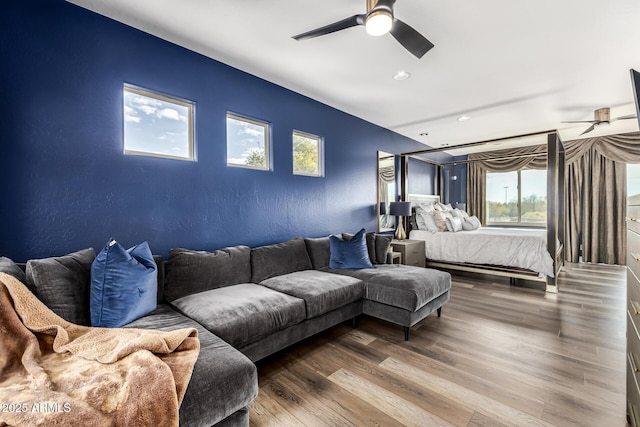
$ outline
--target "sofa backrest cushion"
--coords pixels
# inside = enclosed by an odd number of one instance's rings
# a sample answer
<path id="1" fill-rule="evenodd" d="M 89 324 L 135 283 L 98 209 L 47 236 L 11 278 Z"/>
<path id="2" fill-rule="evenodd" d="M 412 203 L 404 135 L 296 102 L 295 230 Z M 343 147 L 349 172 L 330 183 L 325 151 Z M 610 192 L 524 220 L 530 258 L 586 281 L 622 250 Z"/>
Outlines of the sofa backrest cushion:
<path id="1" fill-rule="evenodd" d="M 165 299 L 170 302 L 187 295 L 193 294 L 213 289 L 249 282 L 251 278 L 251 249 L 246 246 L 234 246 L 212 251 L 197 251 L 180 248 L 176 248 L 171 250 L 165 266 L 165 284 L 164 291 Z"/>
<path id="2" fill-rule="evenodd" d="M 383 264 L 387 263 L 387 253 L 391 244 L 392 238 L 393 240 L 393 235 L 387 234 L 376 234 L 375 239 L 375 247 L 376 261 L 375 263 L 379 264 Z"/>
<path id="3" fill-rule="evenodd" d="M 8 274 L 12 276 L 24 284 L 35 294 L 35 288 L 27 283 L 26 275 L 22 268 L 11 260 L 10 258 L 4 257 L 0 257 L 0 272 Z"/>
<path id="4" fill-rule="evenodd" d="M 253 248 L 251 251 L 251 263 L 252 275 L 251 282 L 258 283 L 269 278 L 298 271 L 312 269 L 312 264 L 308 254 L 304 240 L 300 236 L 282 243 Z"/>
<path id="5" fill-rule="evenodd" d="M 327 237 L 315 238 L 306 238 L 304 239 L 308 254 L 312 264 L 313 269 L 319 270 L 329 266 L 330 258 L 330 240 L 328 236 Z"/>
<path id="6" fill-rule="evenodd" d="M 90 326 L 89 296 L 91 265 L 95 258 L 95 251 L 91 248 L 83 250 L 59 257 L 31 260 L 27 261 L 26 272 L 27 282 L 36 289 L 36 293 L 39 299 L 54 312 L 67 321 L 81 325 Z"/>
<path id="7" fill-rule="evenodd" d="M 95 327 L 115 328 L 123 326 L 155 310 L 157 305 L 157 267 L 149 246 L 146 241 L 127 250 L 114 240 L 110 240 L 100 252 L 92 264 L 91 273 L 90 307 L 91 325 Z"/>

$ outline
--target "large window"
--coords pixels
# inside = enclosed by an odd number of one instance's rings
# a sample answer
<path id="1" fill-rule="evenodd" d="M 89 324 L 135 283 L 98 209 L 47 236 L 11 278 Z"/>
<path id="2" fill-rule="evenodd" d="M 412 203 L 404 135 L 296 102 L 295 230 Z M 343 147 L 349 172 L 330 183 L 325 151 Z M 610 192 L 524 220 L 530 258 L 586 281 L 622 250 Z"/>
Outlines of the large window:
<path id="1" fill-rule="evenodd" d="M 320 137 L 306 133 L 294 130 L 292 135 L 293 155 L 293 173 L 297 175 L 317 176 L 322 176 L 322 141 Z"/>
<path id="2" fill-rule="evenodd" d="M 258 120 L 245 117 L 231 113 L 227 113 L 226 121 L 227 139 L 227 166 L 243 167 L 264 170 L 270 170 L 270 153 L 269 132 L 270 128 L 269 123 Z"/>
<path id="3" fill-rule="evenodd" d="M 630 196 L 640 194 L 640 164 L 632 164 L 628 163 L 627 166 L 627 195 Z"/>
<path id="4" fill-rule="evenodd" d="M 195 160 L 194 149 L 194 103 L 171 97 L 134 86 L 125 84 L 123 90 L 124 130 L 124 153 L 128 154 L 152 156 L 188 160 Z"/>
<path id="5" fill-rule="evenodd" d="M 547 210 L 546 199 L 546 170 L 518 170 L 520 171 L 486 173 L 486 183 L 487 225 L 522 225 L 545 226 Z"/>

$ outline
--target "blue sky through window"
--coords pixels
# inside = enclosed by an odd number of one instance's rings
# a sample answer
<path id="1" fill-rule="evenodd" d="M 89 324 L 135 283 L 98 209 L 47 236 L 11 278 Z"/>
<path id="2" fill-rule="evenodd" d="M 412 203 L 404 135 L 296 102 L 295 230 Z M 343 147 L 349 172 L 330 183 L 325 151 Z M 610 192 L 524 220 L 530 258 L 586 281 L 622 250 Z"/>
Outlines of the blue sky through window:
<path id="1" fill-rule="evenodd" d="M 190 106 L 182 101 L 180 104 L 130 91 L 126 86 L 124 92 L 124 143 L 126 152 L 144 153 L 188 159 L 192 159 L 192 153 L 190 137 Z"/>

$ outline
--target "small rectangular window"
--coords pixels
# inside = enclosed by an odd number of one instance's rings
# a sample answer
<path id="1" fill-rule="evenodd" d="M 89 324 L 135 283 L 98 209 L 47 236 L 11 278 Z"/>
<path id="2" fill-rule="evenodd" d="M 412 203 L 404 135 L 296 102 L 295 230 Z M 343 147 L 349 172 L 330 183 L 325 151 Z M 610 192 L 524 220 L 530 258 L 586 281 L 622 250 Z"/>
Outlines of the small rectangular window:
<path id="1" fill-rule="evenodd" d="M 270 125 L 266 122 L 241 116 L 231 113 L 227 113 L 226 121 L 227 139 L 227 166 L 252 168 L 262 170 L 270 170 L 270 160 L 269 135 Z"/>
<path id="2" fill-rule="evenodd" d="M 124 136 L 124 154 L 141 155 L 186 160 L 195 160 L 194 147 L 194 102 L 186 101 L 130 85 L 124 83 L 123 92 Z"/>
<path id="3" fill-rule="evenodd" d="M 318 136 L 294 130 L 292 138 L 293 150 L 293 173 L 297 175 L 313 176 L 318 177 L 323 175 L 322 160 L 322 139 Z"/>

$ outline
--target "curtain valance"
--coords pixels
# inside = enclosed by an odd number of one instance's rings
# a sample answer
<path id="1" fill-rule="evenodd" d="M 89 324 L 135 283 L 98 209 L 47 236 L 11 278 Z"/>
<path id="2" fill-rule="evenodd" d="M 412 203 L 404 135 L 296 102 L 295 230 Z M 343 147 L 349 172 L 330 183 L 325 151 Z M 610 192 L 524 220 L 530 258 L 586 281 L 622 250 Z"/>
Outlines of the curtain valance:
<path id="1" fill-rule="evenodd" d="M 635 132 L 625 134 L 613 135 L 567 141 L 563 143 L 565 150 L 565 164 L 568 165 L 577 161 L 591 150 L 612 161 L 628 163 L 640 163 L 640 133 Z"/>
<path id="2" fill-rule="evenodd" d="M 486 152 L 469 154 L 468 159 L 470 161 L 478 167 L 487 171 L 496 172 L 507 172 L 526 168 L 531 169 L 547 169 L 546 161 L 547 157 L 547 145 L 539 145 Z"/>

